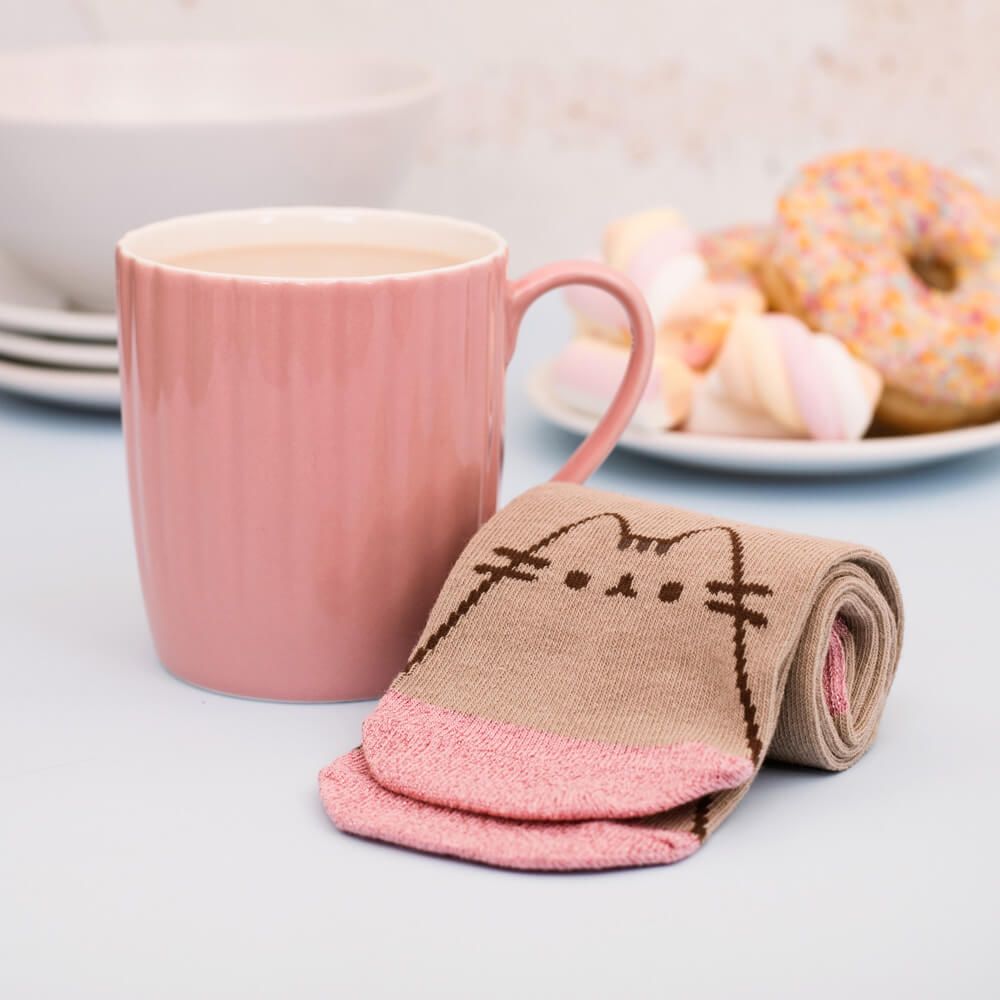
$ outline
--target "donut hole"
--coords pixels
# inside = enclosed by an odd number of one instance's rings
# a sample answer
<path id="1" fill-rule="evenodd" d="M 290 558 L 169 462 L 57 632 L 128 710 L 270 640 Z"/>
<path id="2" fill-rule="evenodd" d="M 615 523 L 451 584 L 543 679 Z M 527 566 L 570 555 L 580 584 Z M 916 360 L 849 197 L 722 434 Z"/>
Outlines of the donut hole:
<path id="1" fill-rule="evenodd" d="M 943 292 L 951 292 L 955 290 L 958 284 L 958 273 L 955 264 L 948 259 L 936 253 L 915 252 L 908 255 L 906 259 L 911 272 L 927 289 Z"/>

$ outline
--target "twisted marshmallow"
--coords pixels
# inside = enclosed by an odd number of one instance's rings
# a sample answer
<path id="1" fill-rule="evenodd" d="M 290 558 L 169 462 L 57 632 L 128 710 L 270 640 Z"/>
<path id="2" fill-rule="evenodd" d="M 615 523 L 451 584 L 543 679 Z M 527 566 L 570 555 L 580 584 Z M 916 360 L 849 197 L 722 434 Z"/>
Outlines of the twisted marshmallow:
<path id="1" fill-rule="evenodd" d="M 697 390 L 713 397 L 712 404 L 731 404 L 756 415 L 754 435 L 773 436 L 780 429 L 785 436 L 832 440 L 854 440 L 862 437 L 870 425 L 882 390 L 882 379 L 872 367 L 854 358 L 840 342 L 829 335 L 811 332 L 801 321 L 788 315 L 772 314 L 741 317 L 735 322 L 711 372 Z M 733 433 L 729 418 L 716 427 L 708 414 L 714 409 L 697 404 L 689 429 L 709 433 Z"/>

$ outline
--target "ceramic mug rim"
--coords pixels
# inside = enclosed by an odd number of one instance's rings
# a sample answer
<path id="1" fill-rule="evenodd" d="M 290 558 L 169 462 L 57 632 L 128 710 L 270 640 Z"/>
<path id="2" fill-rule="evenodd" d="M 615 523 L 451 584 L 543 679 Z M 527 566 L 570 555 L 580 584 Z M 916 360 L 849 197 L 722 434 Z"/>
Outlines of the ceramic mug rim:
<path id="1" fill-rule="evenodd" d="M 327 285 L 370 284 L 386 281 L 418 280 L 451 274 L 500 260 L 506 262 L 509 246 L 499 233 L 481 224 L 448 216 L 391 209 L 323 206 L 281 206 L 265 208 L 225 210 L 179 216 L 153 222 L 126 232 L 117 242 L 117 254 L 134 262 L 167 273 L 203 279 L 234 281 L 249 284 Z M 292 234 L 295 222 L 312 223 L 314 233 L 325 227 L 329 233 L 334 227 L 354 228 L 355 243 L 363 231 L 414 233 L 446 235 L 448 248 L 465 246 L 473 249 L 454 251 L 459 258 L 455 263 L 416 271 L 355 276 L 252 275 L 205 270 L 173 264 L 167 259 L 191 252 L 266 242 L 275 235 L 272 226 L 289 235 L 273 240 L 274 244 L 321 242 Z M 388 244 L 418 250 L 442 250 L 441 244 L 429 238 L 398 242 L 391 237 Z M 243 234 L 255 229 L 254 235 L 265 239 L 228 238 L 217 234 L 228 227 Z M 214 233 L 216 237 L 198 242 L 196 237 Z M 194 236 L 194 243 L 184 241 Z"/>

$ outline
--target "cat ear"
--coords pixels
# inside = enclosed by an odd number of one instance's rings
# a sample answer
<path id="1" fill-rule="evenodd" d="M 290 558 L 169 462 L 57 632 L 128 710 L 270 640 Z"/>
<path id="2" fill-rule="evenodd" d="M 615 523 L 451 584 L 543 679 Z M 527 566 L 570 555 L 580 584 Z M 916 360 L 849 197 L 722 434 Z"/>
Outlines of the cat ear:
<path id="1" fill-rule="evenodd" d="M 613 512 L 606 512 L 577 522 L 564 525 L 545 547 L 544 553 L 555 558 L 564 550 L 592 553 L 591 558 L 610 549 L 614 551 L 625 547 L 624 541 L 628 536 L 628 525 L 621 516 Z"/>

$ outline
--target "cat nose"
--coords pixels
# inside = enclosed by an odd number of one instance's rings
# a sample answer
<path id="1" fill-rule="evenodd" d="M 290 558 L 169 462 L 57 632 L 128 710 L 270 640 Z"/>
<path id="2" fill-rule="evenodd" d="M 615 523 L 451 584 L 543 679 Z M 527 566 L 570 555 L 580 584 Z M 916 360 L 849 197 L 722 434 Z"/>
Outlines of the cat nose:
<path id="1" fill-rule="evenodd" d="M 631 573 L 625 573 L 620 578 L 616 585 L 605 591 L 605 596 L 621 596 L 633 598 L 638 596 L 633 584 L 633 577 Z"/>

